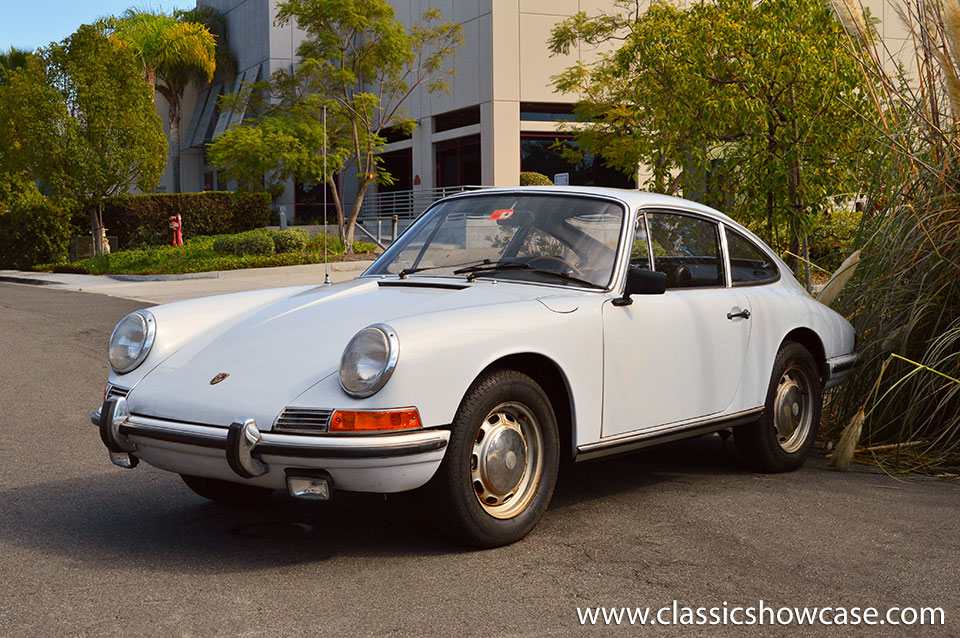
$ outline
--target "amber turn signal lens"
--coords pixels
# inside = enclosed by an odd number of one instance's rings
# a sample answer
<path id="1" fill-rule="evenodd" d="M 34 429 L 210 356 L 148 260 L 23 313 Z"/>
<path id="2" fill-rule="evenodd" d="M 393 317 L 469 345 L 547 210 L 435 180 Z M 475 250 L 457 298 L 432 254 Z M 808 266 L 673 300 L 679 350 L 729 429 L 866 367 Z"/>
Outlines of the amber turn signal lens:
<path id="1" fill-rule="evenodd" d="M 347 411 L 337 410 L 332 415 L 329 428 L 331 432 L 354 432 L 404 430 L 422 427 L 417 408 L 385 411 Z"/>

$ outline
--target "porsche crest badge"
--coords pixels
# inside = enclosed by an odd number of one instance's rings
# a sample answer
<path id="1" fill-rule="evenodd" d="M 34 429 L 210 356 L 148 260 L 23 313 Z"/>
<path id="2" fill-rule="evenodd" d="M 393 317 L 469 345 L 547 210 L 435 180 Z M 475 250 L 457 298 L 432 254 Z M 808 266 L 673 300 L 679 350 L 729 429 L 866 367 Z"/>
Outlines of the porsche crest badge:
<path id="1" fill-rule="evenodd" d="M 213 377 L 210 382 L 210 385 L 214 385 L 218 384 L 224 380 L 229 376 L 229 373 L 219 373 Z"/>

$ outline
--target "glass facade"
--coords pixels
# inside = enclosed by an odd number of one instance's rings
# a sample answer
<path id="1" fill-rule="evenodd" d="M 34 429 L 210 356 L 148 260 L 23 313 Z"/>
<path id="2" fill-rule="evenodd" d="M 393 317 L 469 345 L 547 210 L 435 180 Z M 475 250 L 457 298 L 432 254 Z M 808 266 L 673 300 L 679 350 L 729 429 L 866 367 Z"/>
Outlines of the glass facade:
<path id="1" fill-rule="evenodd" d="M 480 135 L 473 135 L 435 143 L 436 171 L 436 186 L 440 187 L 464 185 L 482 185 Z"/>
<path id="2" fill-rule="evenodd" d="M 635 188 L 633 179 L 614 169 L 603 165 L 602 160 L 592 155 L 587 155 L 578 163 L 572 163 L 563 157 L 556 144 L 560 143 L 573 146 L 572 135 L 553 133 L 537 133 L 527 132 L 520 135 L 521 157 L 521 172 L 537 172 L 545 175 L 552 180 L 557 173 L 569 173 L 569 185 L 602 186 L 624 188 Z"/>

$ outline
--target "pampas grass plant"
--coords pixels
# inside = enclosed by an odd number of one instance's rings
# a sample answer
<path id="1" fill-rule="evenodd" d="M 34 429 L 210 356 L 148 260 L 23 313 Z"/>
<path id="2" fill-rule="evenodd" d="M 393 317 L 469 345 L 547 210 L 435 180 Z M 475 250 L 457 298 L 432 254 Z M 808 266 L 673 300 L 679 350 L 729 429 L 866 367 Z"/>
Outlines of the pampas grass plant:
<path id="1" fill-rule="evenodd" d="M 850 36 L 850 42 L 876 89 L 876 107 L 881 110 L 884 129 L 877 132 L 876 145 L 889 150 L 891 160 L 868 198 L 868 213 L 874 217 L 876 229 L 860 248 L 855 270 L 845 285 L 831 287 L 835 308 L 850 318 L 857 329 L 859 361 L 849 382 L 831 395 L 827 408 L 827 434 L 839 440 L 831 458 L 839 468 L 856 459 L 876 462 L 893 470 L 955 475 L 960 472 L 960 134 L 960 0 L 905 0 L 899 7 L 900 18 L 909 29 L 916 49 L 917 75 L 889 71 L 891 58 L 876 37 L 856 0 L 835 0 L 834 5 Z"/>

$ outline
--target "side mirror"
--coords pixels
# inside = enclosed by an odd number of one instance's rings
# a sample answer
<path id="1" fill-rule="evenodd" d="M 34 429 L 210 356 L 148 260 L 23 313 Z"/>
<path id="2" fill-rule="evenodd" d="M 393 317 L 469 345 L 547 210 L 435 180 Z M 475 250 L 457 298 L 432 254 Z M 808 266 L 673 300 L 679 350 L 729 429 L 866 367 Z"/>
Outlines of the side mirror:
<path id="1" fill-rule="evenodd" d="M 637 294 L 642 295 L 663 294 L 666 289 L 666 282 L 667 278 L 666 273 L 653 271 L 631 267 L 628 269 L 624 296 L 614 299 L 612 303 L 616 306 L 624 306 L 632 304 L 633 301 L 630 295 Z"/>

